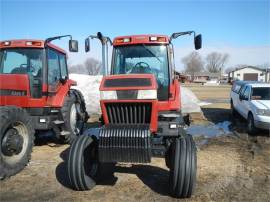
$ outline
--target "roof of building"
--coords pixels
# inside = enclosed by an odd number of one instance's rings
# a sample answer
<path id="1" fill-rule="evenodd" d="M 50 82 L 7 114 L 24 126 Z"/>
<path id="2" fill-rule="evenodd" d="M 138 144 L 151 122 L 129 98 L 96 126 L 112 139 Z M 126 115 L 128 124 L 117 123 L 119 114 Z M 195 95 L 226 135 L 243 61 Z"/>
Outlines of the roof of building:
<path id="1" fill-rule="evenodd" d="M 263 69 L 258 67 L 252 66 L 242 66 L 244 67 L 237 68 L 229 72 L 234 72 L 242 69 L 249 68 L 254 69 L 264 72 L 268 71 L 266 70 L 268 69 Z"/>

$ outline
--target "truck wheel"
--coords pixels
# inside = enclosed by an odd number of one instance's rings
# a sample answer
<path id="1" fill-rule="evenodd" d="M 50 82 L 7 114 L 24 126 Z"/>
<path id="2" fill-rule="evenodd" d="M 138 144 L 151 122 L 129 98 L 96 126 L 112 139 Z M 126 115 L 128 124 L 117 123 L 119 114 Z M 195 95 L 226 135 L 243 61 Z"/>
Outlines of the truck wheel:
<path id="1" fill-rule="evenodd" d="M 80 190 L 80 191 L 93 189 L 92 188 L 96 185 L 95 179 L 96 179 L 99 166 L 98 161 L 97 147 L 97 143 L 95 140 L 90 137 L 86 135 L 82 135 L 75 139 L 71 146 L 68 159 L 68 174 L 70 182 L 72 186 L 75 190 Z"/>
<path id="2" fill-rule="evenodd" d="M 251 135 L 256 135 L 257 129 L 255 126 L 254 121 L 253 115 L 250 113 L 249 113 L 247 121 L 248 123 L 248 133 Z"/>
<path id="3" fill-rule="evenodd" d="M 75 90 L 70 90 L 69 94 L 66 96 L 63 107 L 61 109 L 62 116 L 64 123 L 61 127 L 61 133 L 64 133 L 59 136 L 61 142 L 71 144 L 74 139 L 83 132 L 84 125 L 88 118 L 88 115 L 86 111 L 85 102 L 82 95 L 77 91 Z"/>
<path id="4" fill-rule="evenodd" d="M 189 198 L 192 194 L 195 187 L 196 179 L 197 160 L 195 143 L 190 135 L 185 136 L 187 137 L 176 138 L 171 145 L 171 164 L 169 182 L 170 189 L 173 196 L 179 198 Z"/>
<path id="5" fill-rule="evenodd" d="M 0 139 L 1 143 L 0 148 L 0 180 L 5 178 L 14 175 L 23 169 L 27 164 L 30 161 L 34 138 L 34 130 L 31 124 L 31 120 L 29 116 L 26 111 L 20 108 L 11 106 L 7 107 L 0 107 Z"/>
<path id="6" fill-rule="evenodd" d="M 232 100 L 231 103 L 231 113 L 233 118 L 236 118 L 238 114 L 234 107 Z"/>

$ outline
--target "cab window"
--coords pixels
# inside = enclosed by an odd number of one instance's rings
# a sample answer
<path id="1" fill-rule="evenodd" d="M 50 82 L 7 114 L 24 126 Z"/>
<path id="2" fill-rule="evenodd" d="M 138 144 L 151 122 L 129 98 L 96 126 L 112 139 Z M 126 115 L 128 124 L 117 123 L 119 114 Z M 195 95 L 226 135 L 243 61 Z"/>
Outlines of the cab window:
<path id="1" fill-rule="evenodd" d="M 59 58 L 61 73 L 61 77 L 64 78 L 68 76 L 67 68 L 66 59 L 65 55 L 60 53 L 59 54 Z"/>
<path id="2" fill-rule="evenodd" d="M 51 85 L 52 85 L 58 82 L 60 78 L 60 66 L 57 52 L 51 49 L 48 49 L 48 84 Z"/>

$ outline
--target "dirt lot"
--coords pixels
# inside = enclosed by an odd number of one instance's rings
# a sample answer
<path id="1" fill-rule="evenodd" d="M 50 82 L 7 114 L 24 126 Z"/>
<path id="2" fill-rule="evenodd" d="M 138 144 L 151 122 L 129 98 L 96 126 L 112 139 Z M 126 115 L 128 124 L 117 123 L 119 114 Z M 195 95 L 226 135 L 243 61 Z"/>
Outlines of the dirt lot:
<path id="1" fill-rule="evenodd" d="M 196 137 L 196 141 L 198 148 L 198 167 L 197 186 L 196 191 L 193 197 L 186 201 L 270 201 L 270 139 L 267 131 L 261 131 L 257 137 L 250 137 L 245 133 L 246 123 L 240 118 L 235 121 L 231 119 L 228 101 L 230 86 L 208 87 L 193 85 L 188 87 L 202 100 L 213 104 L 202 107 L 203 114 L 194 114 L 190 116 L 194 124 L 208 125 L 210 122 L 217 123 L 227 121 L 232 121 L 230 127 L 232 132 L 231 135 L 208 138 L 204 137 Z M 65 163 L 68 151 L 68 146 L 55 144 L 52 139 L 37 140 L 38 144 L 34 149 L 32 160 L 27 168 L 17 175 L 6 180 L 0 182 L 0 201 L 166 201 L 175 201 L 177 200 L 168 196 L 168 172 L 163 159 L 153 159 L 152 163 L 148 165 L 128 165 L 122 164 L 114 166 L 109 164 L 103 168 L 104 175 L 97 186 L 93 190 L 84 192 L 78 192 L 74 191 L 69 188 Z"/>

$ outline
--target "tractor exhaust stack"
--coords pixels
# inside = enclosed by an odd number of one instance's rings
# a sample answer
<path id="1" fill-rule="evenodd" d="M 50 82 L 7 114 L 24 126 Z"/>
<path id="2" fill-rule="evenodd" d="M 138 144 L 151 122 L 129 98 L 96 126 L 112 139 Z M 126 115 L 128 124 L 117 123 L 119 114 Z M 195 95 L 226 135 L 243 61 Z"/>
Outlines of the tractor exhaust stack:
<path id="1" fill-rule="evenodd" d="M 100 40 L 100 41 L 102 45 L 102 72 L 103 76 L 105 76 L 109 74 L 109 70 L 108 53 L 108 44 L 109 42 L 111 46 L 112 44 L 112 42 L 110 38 L 105 36 L 103 36 L 101 32 L 98 32 L 97 35 L 92 35 L 88 36 L 85 40 L 85 51 L 88 52 L 90 51 L 90 39 L 96 39 Z"/>

